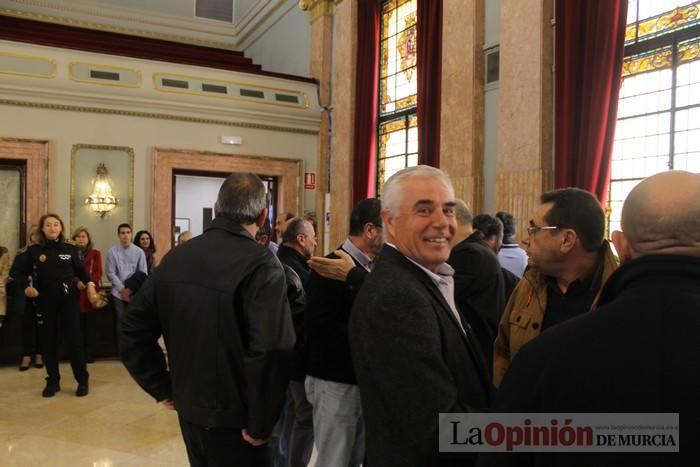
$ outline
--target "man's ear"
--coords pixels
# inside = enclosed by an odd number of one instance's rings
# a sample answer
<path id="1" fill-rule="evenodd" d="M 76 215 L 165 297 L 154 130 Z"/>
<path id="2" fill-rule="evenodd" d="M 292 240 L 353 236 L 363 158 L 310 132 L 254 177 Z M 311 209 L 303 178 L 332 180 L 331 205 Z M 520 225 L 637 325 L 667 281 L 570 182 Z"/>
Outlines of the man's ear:
<path id="1" fill-rule="evenodd" d="M 572 229 L 565 229 L 565 230 L 560 248 L 563 253 L 569 253 L 575 246 L 578 240 L 578 236 L 576 232 Z"/>
<path id="2" fill-rule="evenodd" d="M 268 216 L 268 209 L 266 206 L 256 220 L 255 225 L 259 228 L 261 228 L 264 224 Z"/>
<path id="3" fill-rule="evenodd" d="M 612 234 L 612 241 L 615 247 L 616 251 L 621 263 L 624 263 L 634 258 L 634 251 L 629 240 L 626 236 L 623 231 L 614 231 Z"/>
<path id="4" fill-rule="evenodd" d="M 395 219 L 391 214 L 388 209 L 383 208 L 381 211 L 382 222 L 384 227 L 387 238 L 391 241 L 395 236 L 395 227 L 394 223 Z"/>

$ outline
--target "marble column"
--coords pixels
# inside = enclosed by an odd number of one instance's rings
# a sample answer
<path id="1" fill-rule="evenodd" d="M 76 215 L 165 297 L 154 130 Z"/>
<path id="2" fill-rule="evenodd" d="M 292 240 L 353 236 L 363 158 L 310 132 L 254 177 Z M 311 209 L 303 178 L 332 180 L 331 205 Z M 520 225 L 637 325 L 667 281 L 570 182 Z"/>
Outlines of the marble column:
<path id="1" fill-rule="evenodd" d="M 333 109 L 323 111 L 317 146 L 317 165 L 318 169 L 316 201 L 318 220 L 319 245 L 316 254 L 335 249 L 346 238 L 351 208 L 353 131 L 354 119 L 354 69 L 356 49 L 355 27 L 357 14 L 357 5 L 354 1 L 309 0 L 300 2 L 300 7 L 309 11 L 312 25 L 310 69 L 312 76 L 319 81 L 320 101 L 321 106 Z M 325 193 L 331 193 L 330 237 L 327 245 L 323 244 Z"/>
<path id="2" fill-rule="evenodd" d="M 501 0 L 499 142 L 498 174 L 496 184 L 496 209 L 513 213 L 518 220 L 518 233 L 521 239 L 541 192 L 552 188 L 553 148 L 553 0 Z"/>
<path id="3" fill-rule="evenodd" d="M 457 197 L 467 201 L 475 212 L 479 212 L 482 207 L 484 108 L 483 80 L 484 0 L 443 0 L 443 62 L 442 66 L 440 167 L 449 174 L 453 182 Z"/>
<path id="4" fill-rule="evenodd" d="M 354 144 L 355 95 L 357 40 L 357 1 L 340 1 L 335 4 L 333 43 L 332 133 L 330 170 L 332 197 L 330 248 L 334 249 L 344 241 L 348 234 L 350 214 L 352 209 L 353 158 Z"/>

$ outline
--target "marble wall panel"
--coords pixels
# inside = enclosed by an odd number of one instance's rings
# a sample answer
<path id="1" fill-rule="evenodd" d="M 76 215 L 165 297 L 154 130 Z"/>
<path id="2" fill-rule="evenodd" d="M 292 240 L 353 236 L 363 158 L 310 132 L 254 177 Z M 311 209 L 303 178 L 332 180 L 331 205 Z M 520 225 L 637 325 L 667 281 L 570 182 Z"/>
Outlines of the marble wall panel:
<path id="1" fill-rule="evenodd" d="M 12 257 L 20 245 L 20 240 L 24 235 L 21 231 L 21 226 L 22 206 L 21 202 L 22 186 L 22 175 L 19 169 L 8 167 L 0 167 L 0 197 L 3 207 L 0 211 L 0 245 L 6 247 Z"/>

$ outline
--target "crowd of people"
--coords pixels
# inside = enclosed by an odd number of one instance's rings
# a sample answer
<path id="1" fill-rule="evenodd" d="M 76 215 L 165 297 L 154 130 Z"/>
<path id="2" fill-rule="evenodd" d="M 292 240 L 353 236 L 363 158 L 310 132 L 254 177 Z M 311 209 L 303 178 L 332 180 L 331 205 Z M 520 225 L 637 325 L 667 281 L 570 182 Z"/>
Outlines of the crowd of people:
<path id="1" fill-rule="evenodd" d="M 58 329 L 62 330 L 65 351 L 70 361 L 74 377 L 78 384 L 75 395 L 82 397 L 89 393 L 89 375 L 86 364 L 95 362 L 97 335 L 97 310 L 109 304 L 97 293 L 104 275 L 110 280 L 113 307 L 118 315 L 125 309 L 134 294 L 156 266 L 155 254 L 156 248 L 152 235 L 146 230 L 138 231 L 136 245 L 131 242 L 131 225 L 121 223 L 118 228 L 119 243 L 109 250 L 104 271 L 101 252 L 94 247 L 91 235 L 87 228 L 80 226 L 68 238 L 62 218 L 53 212 L 42 216 L 37 225 L 29 226 L 25 247 L 19 249 L 11 262 L 7 248 L 0 246 L 0 328 L 8 311 L 21 319 L 21 355 L 19 371 L 26 371 L 33 367 L 40 369 L 46 365 L 46 386 L 42 392 L 42 397 L 51 397 L 60 390 L 60 376 L 58 368 Z"/>
<path id="2" fill-rule="evenodd" d="M 450 178 L 439 169 L 421 165 L 399 171 L 385 182 L 380 199 L 361 199 L 351 211 L 346 239 L 329 256 L 315 256 L 317 244 L 315 220 L 280 211 L 272 227 L 264 184 L 250 173 L 232 173 L 220 187 L 211 228 L 168 252 L 155 267 L 156 242 L 148 231 L 138 231 L 133 244 L 130 224 L 118 227 L 119 243 L 108 251 L 105 271 L 119 324 L 119 357 L 137 383 L 164 407 L 176 410 L 189 461 L 194 466 L 307 467 L 315 449 L 317 467 L 361 466 L 640 465 L 696 465 L 700 460 L 691 447 L 700 423 L 698 363 L 700 351 L 693 334 L 700 322 L 700 175 L 674 170 L 645 179 L 630 192 L 622 211 L 622 231 L 612 233 L 615 250 L 605 238 L 605 214 L 596 196 L 582 189 L 564 188 L 542 193 L 528 223 L 527 235 L 517 243 L 514 215 L 504 212 L 474 215 L 466 202 L 456 198 Z M 60 217 L 47 213 L 29 236 L 28 247 L 16 256 L 9 274 L 26 299 L 19 302 L 28 318 L 20 370 L 45 363 L 48 377 L 43 395 L 48 398 L 60 389 L 56 350 L 56 324 L 60 319 L 79 396 L 88 394 L 87 361 L 94 359 L 94 289 L 102 277 L 101 258 L 85 228 L 77 228 L 68 244 Z M 441 452 L 438 442 L 440 413 L 503 413 L 679 413 L 681 450 L 663 453 L 618 452 L 510 453 Z M 0 251 L 0 269 L 8 260 L 6 251 Z"/>

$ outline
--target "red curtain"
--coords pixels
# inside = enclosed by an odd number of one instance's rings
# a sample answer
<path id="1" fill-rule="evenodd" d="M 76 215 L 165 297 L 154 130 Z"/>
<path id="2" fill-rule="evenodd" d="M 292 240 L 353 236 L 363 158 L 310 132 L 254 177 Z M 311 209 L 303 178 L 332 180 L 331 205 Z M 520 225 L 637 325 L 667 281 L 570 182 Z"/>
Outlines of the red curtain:
<path id="1" fill-rule="evenodd" d="M 604 205 L 607 199 L 613 140 L 615 130 L 623 54 L 628 0 L 556 0 L 556 47 L 555 101 L 555 187 L 579 187 L 596 194 Z"/>
<path id="2" fill-rule="evenodd" d="M 417 93 L 418 143 L 419 163 L 439 167 L 440 157 L 440 122 L 442 51 L 442 30 L 443 0 L 418 0 L 417 11 L 417 36 L 418 40 L 417 61 L 417 70 L 418 88 Z"/>
<path id="3" fill-rule="evenodd" d="M 375 170 L 376 160 L 376 153 L 378 98 L 378 81 L 380 6 L 376 0 L 360 0 L 358 5 L 356 75 L 355 112 L 354 129 L 355 133 L 354 152 L 354 161 L 353 206 L 360 200 L 365 198 L 374 197 L 376 174 Z"/>

